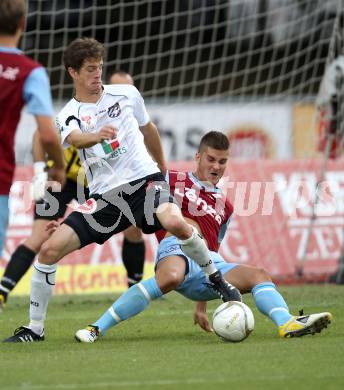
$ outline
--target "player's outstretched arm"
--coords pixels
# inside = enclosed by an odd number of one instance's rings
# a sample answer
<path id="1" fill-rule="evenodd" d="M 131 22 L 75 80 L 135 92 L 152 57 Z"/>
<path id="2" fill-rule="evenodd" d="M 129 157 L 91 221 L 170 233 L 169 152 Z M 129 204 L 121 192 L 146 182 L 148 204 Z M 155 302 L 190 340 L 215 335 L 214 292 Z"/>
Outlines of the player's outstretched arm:
<path id="1" fill-rule="evenodd" d="M 194 324 L 198 324 L 201 328 L 207 332 L 213 332 L 213 330 L 210 325 L 207 313 L 206 311 L 207 307 L 207 302 L 205 301 L 200 301 L 196 303 L 196 306 L 193 314 Z"/>
<path id="2" fill-rule="evenodd" d="M 116 139 L 117 130 L 111 126 L 104 126 L 99 132 L 95 133 L 82 133 L 82 131 L 78 129 L 73 130 L 66 138 L 66 141 L 71 145 L 79 149 L 82 148 L 88 148 L 93 146 L 106 140 Z"/>
<path id="3" fill-rule="evenodd" d="M 154 123 L 150 121 L 145 126 L 141 126 L 140 129 L 144 137 L 144 141 L 149 153 L 150 153 L 153 158 L 157 163 L 159 168 L 164 175 L 166 174 L 167 166 L 164 156 L 159 133 L 157 128 Z"/>
<path id="4" fill-rule="evenodd" d="M 32 155 L 34 163 L 39 162 L 45 162 L 46 160 L 46 154 L 44 148 L 42 144 L 41 138 L 38 130 L 37 129 L 34 133 L 32 143 Z"/>
<path id="5" fill-rule="evenodd" d="M 56 132 L 52 119 L 48 116 L 38 115 L 36 117 L 38 127 L 37 128 L 42 144 L 48 155 L 50 159 L 54 161 L 54 165 L 58 168 L 64 169 L 64 161 L 63 154 L 58 135 Z"/>
<path id="6" fill-rule="evenodd" d="M 32 194 L 35 201 L 38 201 L 44 198 L 48 176 L 46 165 L 46 153 L 42 144 L 38 130 L 36 130 L 33 136 L 32 145 L 32 155 L 34 163 L 33 168 L 34 166 L 34 175 L 32 181 Z"/>
<path id="7" fill-rule="evenodd" d="M 56 181 L 57 181 L 63 185 L 65 181 L 64 158 L 63 153 L 58 135 L 55 130 L 52 120 L 50 116 L 37 115 L 36 119 L 38 127 L 37 129 L 42 145 L 44 149 L 47 153 L 49 158 L 54 162 L 54 170 L 51 175 L 51 178 Z"/>

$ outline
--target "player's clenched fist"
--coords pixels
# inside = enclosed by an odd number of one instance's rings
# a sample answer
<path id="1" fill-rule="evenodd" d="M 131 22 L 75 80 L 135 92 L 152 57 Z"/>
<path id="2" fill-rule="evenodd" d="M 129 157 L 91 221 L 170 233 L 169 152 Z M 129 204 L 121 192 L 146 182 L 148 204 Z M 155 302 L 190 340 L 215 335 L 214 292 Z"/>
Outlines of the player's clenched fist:
<path id="1" fill-rule="evenodd" d="M 107 126 L 102 127 L 100 131 L 98 133 L 98 141 L 99 143 L 104 141 L 105 140 L 110 140 L 116 138 L 117 134 L 117 129 L 114 127 L 109 125 L 105 125 Z"/>

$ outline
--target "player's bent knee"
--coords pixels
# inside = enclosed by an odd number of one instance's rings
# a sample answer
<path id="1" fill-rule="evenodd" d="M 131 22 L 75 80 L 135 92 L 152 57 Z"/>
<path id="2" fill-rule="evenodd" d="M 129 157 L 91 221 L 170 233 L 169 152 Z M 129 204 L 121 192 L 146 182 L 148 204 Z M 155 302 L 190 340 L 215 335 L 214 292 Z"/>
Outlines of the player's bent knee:
<path id="1" fill-rule="evenodd" d="M 254 287 L 258 284 L 266 282 L 272 282 L 271 277 L 267 271 L 262 268 L 257 267 L 248 265 L 239 265 L 233 269 L 226 274 L 225 277 L 227 281 L 235 286 L 239 289 L 242 294 L 247 293 L 251 291 L 253 287 Z"/>
<path id="2" fill-rule="evenodd" d="M 165 273 L 159 277 L 157 274 L 157 282 L 161 291 L 165 294 L 176 289 L 182 282 L 180 275 L 180 273 L 176 271 L 171 271 L 167 273 Z"/>
<path id="3" fill-rule="evenodd" d="M 143 241 L 143 236 L 142 231 L 141 229 L 134 226 L 132 226 L 123 231 L 124 236 L 128 241 L 133 242 L 139 242 Z"/>
<path id="4" fill-rule="evenodd" d="M 54 240 L 49 240 L 44 243 L 43 244 L 40 251 L 40 262 L 44 263 L 45 264 L 53 264 L 59 260 L 59 252 L 60 252 L 58 248 L 53 241 Z"/>
<path id="5" fill-rule="evenodd" d="M 181 219 L 176 218 L 170 220 L 165 223 L 166 226 L 164 226 L 166 230 L 168 230 L 171 234 L 175 235 L 180 238 L 184 239 L 188 238 L 189 228 L 188 230 L 188 225 Z"/>
<path id="6" fill-rule="evenodd" d="M 43 244 L 45 240 L 46 239 L 41 239 L 36 237 L 34 238 L 31 237 L 27 239 L 23 244 L 35 253 L 39 253 Z M 43 238 L 45 238 L 44 236 Z"/>
<path id="7" fill-rule="evenodd" d="M 270 283 L 272 280 L 270 275 L 264 268 L 256 267 L 255 266 L 255 270 L 254 277 L 253 275 L 254 280 L 252 284 L 254 285 L 265 282 L 269 281 Z"/>

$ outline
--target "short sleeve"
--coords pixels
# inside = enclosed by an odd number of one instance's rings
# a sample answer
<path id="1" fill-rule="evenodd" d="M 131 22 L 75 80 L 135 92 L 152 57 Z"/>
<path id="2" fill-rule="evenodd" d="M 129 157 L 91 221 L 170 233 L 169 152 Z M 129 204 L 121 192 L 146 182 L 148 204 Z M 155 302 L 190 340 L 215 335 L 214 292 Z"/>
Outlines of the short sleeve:
<path id="1" fill-rule="evenodd" d="M 80 125 L 80 121 L 78 118 L 71 114 L 69 115 L 63 112 L 62 111 L 55 119 L 55 125 L 61 137 L 61 142 L 64 147 L 69 147 L 70 145 L 65 141 L 68 136 L 71 132 L 75 130 L 80 130 L 81 132 Z"/>
<path id="2" fill-rule="evenodd" d="M 142 96 L 138 90 L 137 91 L 136 87 L 132 87 L 133 89 L 133 113 L 139 125 L 140 126 L 144 126 L 150 122 L 150 117 L 146 110 L 144 100 Z"/>
<path id="3" fill-rule="evenodd" d="M 53 109 L 51 94 L 49 80 L 46 72 L 43 67 L 33 69 L 25 81 L 23 91 L 23 98 L 27 106 L 27 109 L 31 114 L 36 115 L 52 116 L 54 112 Z"/>

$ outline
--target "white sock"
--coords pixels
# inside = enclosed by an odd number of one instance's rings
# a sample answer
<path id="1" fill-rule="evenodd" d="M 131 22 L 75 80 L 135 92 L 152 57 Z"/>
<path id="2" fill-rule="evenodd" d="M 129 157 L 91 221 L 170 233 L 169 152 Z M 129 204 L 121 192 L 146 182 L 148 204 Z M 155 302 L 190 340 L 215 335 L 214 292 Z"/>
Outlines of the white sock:
<path id="1" fill-rule="evenodd" d="M 55 283 L 56 269 L 57 265 L 48 265 L 42 264 L 37 261 L 35 263 L 31 281 L 30 302 L 30 319 L 29 328 L 35 333 L 40 335 L 44 329 L 44 322 L 50 297 L 51 297 Z"/>
<path id="2" fill-rule="evenodd" d="M 178 240 L 178 242 L 181 246 L 186 255 L 196 262 L 202 269 L 206 274 L 210 275 L 217 271 L 217 269 L 213 263 L 210 257 L 209 251 L 204 241 L 198 232 L 196 228 L 192 226 L 193 231 L 191 237 L 185 240 Z"/>

